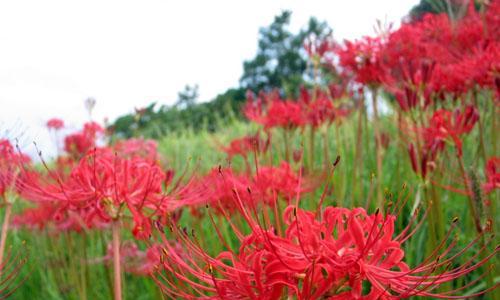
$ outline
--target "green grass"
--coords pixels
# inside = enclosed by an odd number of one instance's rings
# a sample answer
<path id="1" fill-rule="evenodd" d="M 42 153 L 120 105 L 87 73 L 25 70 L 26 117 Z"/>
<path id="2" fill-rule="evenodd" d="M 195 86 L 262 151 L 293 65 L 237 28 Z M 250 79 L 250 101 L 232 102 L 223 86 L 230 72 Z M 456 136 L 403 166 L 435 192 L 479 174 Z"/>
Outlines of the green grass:
<path id="1" fill-rule="evenodd" d="M 107 241 L 111 240 L 109 231 L 100 232 L 56 234 L 47 228 L 40 230 L 13 229 L 9 234 L 8 242 L 14 252 L 24 251 L 21 245 L 25 241 L 28 261 L 19 278 L 29 277 L 14 294 L 11 299 L 111 299 L 112 271 L 101 263 L 88 263 L 105 255 Z M 338 154 L 342 159 L 333 176 L 334 191 L 324 204 L 330 205 L 364 206 L 372 184 L 372 174 L 376 173 L 373 132 L 370 121 L 364 125 L 362 141 L 362 172 L 354 177 L 356 144 L 357 115 L 353 115 L 343 124 L 319 129 L 315 139 L 313 158 L 315 168 L 319 174 L 324 164 L 331 164 Z M 165 135 L 159 142 L 159 151 L 163 154 L 165 166 L 180 173 L 187 169 L 189 174 L 193 173 L 202 174 L 219 165 L 229 165 L 225 155 L 220 150 L 220 145 L 227 145 L 230 140 L 256 131 L 258 126 L 235 120 L 232 125 L 224 127 L 216 133 L 205 131 L 195 133 L 190 130 Z M 398 227 L 403 227 L 409 218 L 414 203 L 424 197 L 423 184 L 412 171 L 406 145 L 399 138 L 394 115 L 385 115 L 382 120 L 382 130 L 390 136 L 388 147 L 384 150 L 382 186 L 388 198 L 391 193 L 396 197 L 402 193 L 411 199 L 398 220 Z M 442 200 L 444 226 L 448 229 L 454 216 L 461 218 L 458 233 L 460 245 L 464 245 L 474 237 L 474 231 L 470 221 L 465 197 L 436 186 L 437 196 Z M 124 293 L 125 299 L 161 299 L 158 289 L 152 280 L 146 277 L 127 274 L 125 278 Z M 472 168 L 482 180 L 484 160 L 478 153 L 479 132 L 477 127 L 464 141 L 464 158 L 468 168 Z M 435 180 L 444 184 L 456 184 L 459 180 L 459 174 L 455 172 L 456 166 L 453 149 L 449 147 L 438 163 Z M 181 222 L 201 233 L 209 253 L 216 253 L 222 249 L 208 221 L 194 223 L 186 211 Z M 421 261 L 425 252 L 427 228 L 423 227 L 405 246 L 407 263 L 414 265 Z M 273 130 L 273 143 L 266 157 L 276 164 L 284 157 L 283 140 L 281 130 Z M 291 141 L 292 149 L 297 150 L 304 149 L 304 159 L 308 159 L 310 141 L 308 132 L 294 131 Z M 304 207 L 314 208 L 323 189 L 319 188 L 316 192 L 308 195 L 301 202 Z M 493 131 L 485 130 L 483 138 L 488 141 L 486 150 L 489 157 L 494 155 L 492 136 Z M 240 158 L 235 158 L 231 165 L 238 170 L 245 166 Z M 326 136 L 330 161 L 325 162 L 323 149 Z M 498 203 L 499 196 L 497 191 L 490 196 L 490 200 Z M 485 125 L 497 116 L 486 114 Z M 18 201 L 15 206 L 17 211 L 26 205 Z M 124 232 L 125 240 L 133 238 L 130 234 Z M 467 280 L 480 274 L 475 271 Z M 221 230 L 228 231 L 227 224 Z M 142 249 L 147 246 L 139 243 Z M 299 163 L 293 163 L 296 169 Z"/>

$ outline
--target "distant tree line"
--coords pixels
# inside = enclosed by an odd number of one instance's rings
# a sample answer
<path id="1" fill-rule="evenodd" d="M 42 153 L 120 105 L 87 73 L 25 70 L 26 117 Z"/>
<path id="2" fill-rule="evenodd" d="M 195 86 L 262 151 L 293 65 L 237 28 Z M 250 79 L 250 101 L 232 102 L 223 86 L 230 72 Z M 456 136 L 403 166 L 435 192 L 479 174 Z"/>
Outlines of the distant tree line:
<path id="1" fill-rule="evenodd" d="M 326 22 L 321 22 L 312 17 L 306 26 L 297 33 L 292 33 L 289 29 L 291 11 L 284 11 L 275 17 L 273 22 L 267 27 L 259 29 L 258 52 L 254 58 L 243 63 L 244 71 L 238 87 L 231 88 L 220 94 L 210 101 L 198 103 L 198 86 L 186 86 L 183 91 L 179 92 L 177 102 L 173 105 L 159 105 L 154 103 L 133 113 L 119 117 L 109 128 L 119 137 L 143 136 L 150 138 L 159 138 L 167 132 L 182 130 L 189 128 L 196 131 L 202 129 L 214 131 L 235 119 L 241 118 L 241 105 L 245 102 L 247 89 L 256 92 L 263 90 L 268 91 L 274 89 L 280 89 L 283 94 L 290 95 L 297 94 L 300 86 L 307 83 L 308 77 L 307 56 L 303 48 L 304 43 L 311 34 L 321 38 L 330 35 L 332 31 Z"/>
<path id="2" fill-rule="evenodd" d="M 481 4 L 479 1 L 471 0 L 451 1 L 445 0 L 420 0 L 420 2 L 411 9 L 409 13 L 410 20 L 420 20 L 426 13 L 437 14 L 444 13 L 448 14 L 451 19 L 458 19 L 465 15 L 465 14 L 469 1 L 473 1 L 476 9 L 481 9 Z"/>

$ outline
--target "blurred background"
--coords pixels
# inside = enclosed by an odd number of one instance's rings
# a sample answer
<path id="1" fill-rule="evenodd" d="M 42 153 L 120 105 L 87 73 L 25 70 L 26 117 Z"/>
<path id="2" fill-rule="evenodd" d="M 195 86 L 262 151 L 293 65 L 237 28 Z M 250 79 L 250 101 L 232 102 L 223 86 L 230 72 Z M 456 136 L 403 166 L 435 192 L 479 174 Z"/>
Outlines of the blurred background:
<path id="1" fill-rule="evenodd" d="M 33 154 L 32 141 L 38 141 L 38 146 L 47 157 L 53 155 L 55 150 L 45 126 L 46 121 L 53 117 L 63 118 L 69 131 L 79 128 L 90 117 L 84 108 L 84 101 L 89 97 L 97 100 L 92 117 L 96 122 L 112 125 L 121 117 L 118 127 L 125 134 L 134 110 L 149 107 L 151 111 L 184 109 L 189 106 L 227 96 L 218 103 L 232 102 L 227 98 L 244 98 L 245 89 L 265 86 L 253 84 L 259 64 L 270 66 L 279 54 L 274 53 L 263 62 L 259 54 L 267 51 L 288 52 L 283 55 L 292 55 L 290 64 L 297 68 L 290 73 L 302 72 L 307 56 L 303 53 L 302 42 L 306 31 L 317 31 L 327 35 L 331 29 L 334 40 L 340 41 L 375 34 L 377 19 L 382 27 L 392 26 L 396 27 L 418 1 L 407 0 L 299 1 L 82 1 L 77 4 L 66 1 L 22 1 L 5 1 L 0 4 L 0 133 L 4 136 L 20 139 L 23 150 Z M 262 45 L 266 32 L 270 33 L 272 23 L 275 29 L 286 35 Z M 194 112 L 205 119 L 209 112 L 200 108 Z M 302 56 L 303 61 L 296 62 L 295 51 Z M 167 131 L 184 124 L 167 126 Z M 189 120 L 187 124 L 200 123 Z M 145 135 L 160 134 L 156 131 Z"/>

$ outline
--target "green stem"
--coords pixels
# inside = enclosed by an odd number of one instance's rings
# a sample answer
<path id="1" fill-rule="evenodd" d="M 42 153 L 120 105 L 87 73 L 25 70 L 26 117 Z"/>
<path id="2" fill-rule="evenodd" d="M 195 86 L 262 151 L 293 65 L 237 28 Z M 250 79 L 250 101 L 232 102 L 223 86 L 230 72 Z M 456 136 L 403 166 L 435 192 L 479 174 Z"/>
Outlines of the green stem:
<path id="1" fill-rule="evenodd" d="M 315 141 L 315 129 L 312 125 L 310 128 L 309 144 L 308 163 L 309 170 L 311 173 L 314 169 L 314 161 Z"/>
<path id="2" fill-rule="evenodd" d="M 378 110 L 377 103 L 377 90 L 372 88 L 372 95 L 373 117 L 373 124 L 375 139 L 375 144 L 376 166 L 377 170 L 376 179 L 376 186 L 377 184 L 376 190 L 377 208 L 383 209 L 383 201 L 384 201 L 382 193 L 382 172 L 383 174 L 382 165 L 382 154 L 381 135 L 380 130 Z"/>
<path id="3" fill-rule="evenodd" d="M 356 133 L 356 143 L 354 144 L 355 158 L 354 162 L 355 162 L 353 169 L 352 176 L 352 197 L 351 204 L 355 206 L 356 200 L 356 196 L 355 192 L 359 190 L 360 195 L 359 196 L 361 200 L 363 197 L 363 187 L 361 183 L 359 189 L 357 189 L 359 180 L 358 175 L 362 174 L 362 143 L 362 135 L 363 131 L 362 124 L 364 112 L 364 104 L 362 100 L 359 105 L 358 114 L 358 119 Z"/>
<path id="4" fill-rule="evenodd" d="M 325 170 L 328 170 L 330 164 L 329 155 L 329 142 L 328 131 L 329 127 L 330 126 L 326 127 L 323 133 L 323 142 L 324 160 L 325 160 L 324 164 Z"/>
<path id="5" fill-rule="evenodd" d="M 290 162 L 290 154 L 289 143 L 288 130 L 286 129 L 285 128 L 283 132 L 284 138 L 285 156 L 285 160 L 286 162 Z"/>

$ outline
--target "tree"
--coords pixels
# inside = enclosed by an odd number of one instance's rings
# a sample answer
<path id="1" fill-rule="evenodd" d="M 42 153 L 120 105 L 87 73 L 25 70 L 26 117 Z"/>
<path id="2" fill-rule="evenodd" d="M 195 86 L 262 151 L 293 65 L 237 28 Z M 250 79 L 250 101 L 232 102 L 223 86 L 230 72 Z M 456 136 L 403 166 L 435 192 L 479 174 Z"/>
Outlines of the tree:
<path id="1" fill-rule="evenodd" d="M 186 85 L 182 91 L 178 93 L 178 99 L 175 105 L 175 107 L 182 109 L 193 106 L 196 102 L 199 96 L 199 92 L 198 91 L 199 87 L 196 83 L 194 86 Z"/>
<path id="2" fill-rule="evenodd" d="M 428 13 L 436 14 L 445 13 L 453 20 L 459 19 L 465 15 L 469 1 L 473 1 L 475 0 L 455 1 L 431 0 L 420 0 L 420 2 L 411 9 L 409 14 L 411 21 L 416 21 L 421 20 L 424 15 Z M 476 9 L 479 9 L 481 5 L 476 1 L 474 2 Z"/>
<path id="3" fill-rule="evenodd" d="M 287 94 L 296 94 L 300 85 L 304 83 L 307 66 L 307 56 L 303 48 L 304 43 L 307 37 L 311 35 L 315 35 L 319 38 L 323 38 L 331 34 L 332 31 L 326 22 L 320 22 L 314 18 L 310 19 L 307 26 L 297 34 L 292 33 L 287 29 L 290 23 L 291 15 L 291 11 L 283 11 L 280 15 L 276 16 L 272 24 L 268 27 L 260 29 L 257 54 L 253 59 L 244 62 L 244 73 L 240 80 L 241 87 L 255 91 L 253 92 L 267 91 L 278 88 L 283 92 Z"/>

